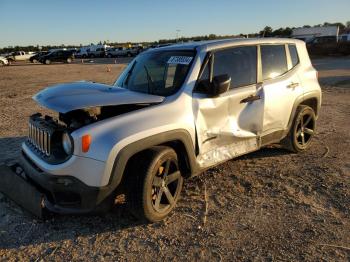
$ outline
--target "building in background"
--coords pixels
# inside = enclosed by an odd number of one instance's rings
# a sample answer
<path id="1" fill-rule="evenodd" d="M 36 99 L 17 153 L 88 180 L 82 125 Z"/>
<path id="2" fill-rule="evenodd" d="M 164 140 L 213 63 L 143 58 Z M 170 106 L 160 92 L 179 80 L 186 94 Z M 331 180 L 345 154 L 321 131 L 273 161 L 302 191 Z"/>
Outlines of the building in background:
<path id="1" fill-rule="evenodd" d="M 309 27 L 297 28 L 293 29 L 292 34 L 292 38 L 299 39 L 304 41 L 308 43 L 313 42 L 321 43 L 332 42 L 336 42 L 338 41 L 339 31 L 339 27 L 337 26 L 326 26 L 324 27 Z"/>

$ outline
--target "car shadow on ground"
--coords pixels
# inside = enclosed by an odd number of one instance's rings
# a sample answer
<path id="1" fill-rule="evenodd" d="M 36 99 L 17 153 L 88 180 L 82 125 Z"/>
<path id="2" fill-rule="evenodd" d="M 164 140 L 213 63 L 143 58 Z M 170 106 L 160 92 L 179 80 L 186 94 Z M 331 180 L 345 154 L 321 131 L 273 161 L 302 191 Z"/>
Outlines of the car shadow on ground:
<path id="1" fill-rule="evenodd" d="M 64 215 L 51 215 L 44 221 L 36 219 L 13 202 L 0 194 L 0 249 L 9 249 L 36 244 L 68 240 L 77 241 L 80 236 L 88 237 L 92 243 L 98 234 L 106 232 L 110 232 L 117 234 L 124 231 L 129 228 L 134 228 L 139 226 L 156 228 L 161 226 L 163 222 L 152 224 L 148 224 L 135 218 L 128 208 L 127 204 L 123 200 L 115 205 L 108 213 L 102 214 L 93 214 L 74 216 Z M 2 148 L 0 156 L 0 163 L 11 162 L 15 162 L 19 154 L 21 142 L 26 138 L 23 137 L 16 137 L 12 138 L 0 138 L 0 147 Z M 274 146 L 269 146 L 258 151 L 236 158 L 243 160 L 250 159 L 274 157 L 282 155 L 289 154 L 289 152 Z M 195 180 L 191 182 L 199 182 Z M 186 183 L 184 189 L 186 191 Z M 15 237 L 19 235 L 23 237 Z"/>

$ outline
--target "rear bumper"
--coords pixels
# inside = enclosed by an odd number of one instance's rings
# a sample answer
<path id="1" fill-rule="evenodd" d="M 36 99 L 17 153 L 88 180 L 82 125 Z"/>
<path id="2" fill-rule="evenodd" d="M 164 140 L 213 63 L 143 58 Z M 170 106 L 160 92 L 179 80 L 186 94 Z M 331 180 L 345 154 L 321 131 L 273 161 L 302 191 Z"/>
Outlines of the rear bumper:
<path id="1" fill-rule="evenodd" d="M 92 212 L 104 202 L 108 199 L 109 191 L 104 187 L 94 187 L 88 186 L 73 176 L 59 176 L 46 173 L 37 166 L 22 152 L 22 154 L 19 165 L 22 167 L 28 180 L 44 195 L 44 199 L 43 206 L 52 212 L 63 214 L 79 214 Z"/>

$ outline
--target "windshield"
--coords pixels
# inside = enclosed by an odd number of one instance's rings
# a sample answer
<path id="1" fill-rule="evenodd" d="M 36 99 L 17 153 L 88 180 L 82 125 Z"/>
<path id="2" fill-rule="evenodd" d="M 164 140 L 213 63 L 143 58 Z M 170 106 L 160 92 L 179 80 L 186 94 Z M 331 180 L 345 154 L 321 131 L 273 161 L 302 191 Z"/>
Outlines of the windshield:
<path id="1" fill-rule="evenodd" d="M 194 51 L 160 51 L 156 52 L 143 53 L 135 58 L 124 71 L 115 83 L 116 86 L 126 88 L 133 91 L 164 96 L 168 96 L 173 94 L 180 88 L 184 81 L 194 57 Z"/>

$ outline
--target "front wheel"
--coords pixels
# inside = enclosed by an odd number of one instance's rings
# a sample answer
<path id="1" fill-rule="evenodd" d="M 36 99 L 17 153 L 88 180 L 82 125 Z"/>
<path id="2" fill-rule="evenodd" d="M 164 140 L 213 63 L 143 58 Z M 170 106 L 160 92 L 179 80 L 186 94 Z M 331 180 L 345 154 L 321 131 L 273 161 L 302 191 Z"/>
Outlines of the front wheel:
<path id="1" fill-rule="evenodd" d="M 283 146 L 287 149 L 293 152 L 300 152 L 308 149 L 311 143 L 313 137 L 315 133 L 316 125 L 316 119 L 314 111 L 311 107 L 304 105 L 300 105 L 297 109 L 295 117 L 291 128 L 287 136 L 281 141 Z"/>
<path id="2" fill-rule="evenodd" d="M 50 65 L 51 63 L 52 62 L 48 59 L 46 59 L 45 62 L 46 65 Z"/>
<path id="3" fill-rule="evenodd" d="M 173 149 L 163 146 L 157 146 L 152 148 L 134 160 L 136 162 L 131 164 L 131 172 L 128 173 L 128 191 L 127 198 L 132 211 L 139 219 L 151 222 L 157 222 L 163 220 L 174 208 L 179 198 L 183 183 L 183 178 L 180 171 L 178 163 L 177 155 Z"/>
<path id="4" fill-rule="evenodd" d="M 72 62 L 72 58 L 67 58 L 66 62 L 69 64 Z"/>

